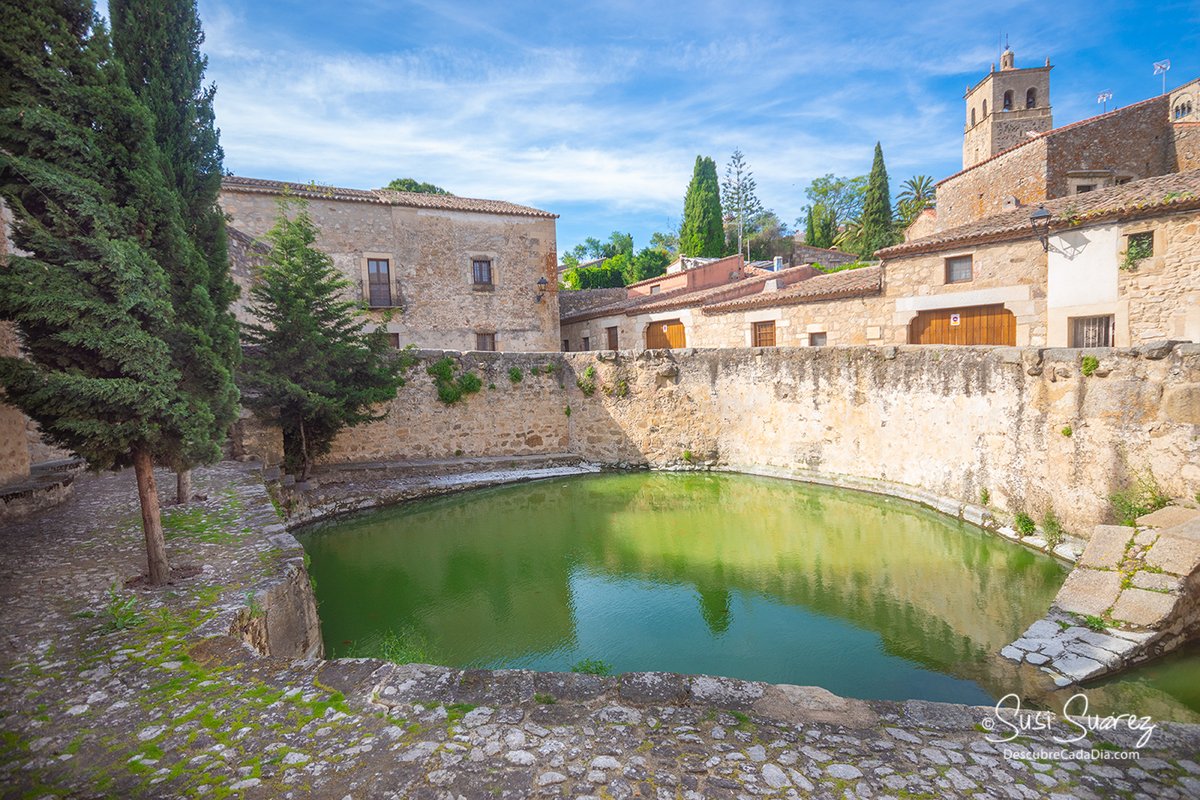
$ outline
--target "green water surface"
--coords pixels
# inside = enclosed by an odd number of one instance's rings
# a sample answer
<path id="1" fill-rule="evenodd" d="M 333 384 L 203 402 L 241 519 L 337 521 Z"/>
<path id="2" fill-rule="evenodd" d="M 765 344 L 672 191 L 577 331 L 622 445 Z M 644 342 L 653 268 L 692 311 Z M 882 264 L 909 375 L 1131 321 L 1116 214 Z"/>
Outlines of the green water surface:
<path id="1" fill-rule="evenodd" d="M 821 686 L 840 695 L 870 699 L 925 699 L 986 704 L 1007 693 L 1044 694 L 1043 677 L 996 654 L 1046 611 L 1066 575 L 1060 563 L 949 517 L 895 499 L 773 479 L 721 474 L 633 473 L 561 479 L 476 491 L 378 511 L 310 529 L 300 537 L 310 557 L 329 655 L 382 655 L 466 667 L 565 671 L 585 658 L 605 661 L 616 672 L 655 670 L 722 675 L 771 682 Z M 1108 689 L 1110 702 L 1150 704 L 1159 715 L 1186 715 L 1187 695 L 1152 675 L 1147 686 L 1125 679 Z"/>

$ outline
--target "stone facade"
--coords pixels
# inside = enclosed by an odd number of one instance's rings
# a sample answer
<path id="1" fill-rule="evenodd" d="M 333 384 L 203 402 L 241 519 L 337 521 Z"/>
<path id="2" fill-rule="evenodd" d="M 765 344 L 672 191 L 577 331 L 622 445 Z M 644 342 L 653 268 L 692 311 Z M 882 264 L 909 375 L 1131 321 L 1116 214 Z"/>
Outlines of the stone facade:
<path id="1" fill-rule="evenodd" d="M 1052 112 L 1049 102 L 1049 80 L 1051 67 L 1048 58 L 1044 67 L 1015 68 L 1015 54 L 1007 49 L 1001 58 L 1001 70 L 997 72 L 994 64 L 991 72 L 965 94 L 966 115 L 963 148 L 963 165 L 964 169 L 1024 141 L 1029 132 L 1043 132 L 1052 129 Z"/>
<path id="2" fill-rule="evenodd" d="M 893 313 L 887 323 L 886 342 L 907 343 L 910 324 L 920 311 L 1001 304 L 1016 317 L 1016 346 L 1043 346 L 1047 344 L 1046 315 L 1046 256 L 1037 240 L 1031 237 L 1014 241 L 969 245 L 927 253 L 891 258 L 885 262 L 885 293 Z M 972 256 L 972 280 L 964 283 L 947 283 L 946 259 L 964 255 Z"/>
<path id="3" fill-rule="evenodd" d="M 505 203 L 380 191 L 375 192 L 297 185 L 292 193 L 306 198 L 309 210 L 320 232 L 317 244 L 355 287 L 352 299 L 368 301 L 368 259 L 388 260 L 391 307 L 370 310 L 372 318 L 398 336 L 400 346 L 477 348 L 477 334 L 493 335 L 496 349 L 508 351 L 543 351 L 559 349 L 556 267 L 555 215 Z M 219 199 L 232 227 L 254 239 L 262 238 L 277 219 L 279 199 L 284 183 L 227 178 Z M 475 284 L 472 261 L 491 260 L 491 284 Z M 250 275 L 234 270 L 245 294 Z M 548 281 L 541 301 L 537 301 L 539 278 Z M 247 249 L 237 245 L 235 255 Z"/>
<path id="4" fill-rule="evenodd" d="M 1034 205 L 1047 199 L 1045 165 L 1047 158 L 1047 142 L 1044 138 L 1031 141 L 1017 148 L 1003 152 L 939 183 L 936 189 L 937 229 L 951 228 L 1006 209 L 1012 197 L 1021 205 Z"/>
<path id="5" fill-rule="evenodd" d="M 572 453 L 598 463 L 691 468 L 699 466 L 784 475 L 906 496 L 975 519 L 1024 511 L 1039 520 L 1052 508 L 1070 532 L 1083 537 L 1109 518 L 1108 494 L 1124 487 L 1134 472 L 1150 469 L 1170 496 L 1192 498 L 1200 487 L 1200 345 L 1096 351 L 1101 368 L 1084 377 L 1078 351 L 1011 348 L 872 347 L 862 348 L 774 348 L 561 354 L 548 357 L 553 373 L 529 377 L 530 355 L 460 355 L 461 360 L 497 385 L 450 407 L 440 404 L 422 367 L 389 407 L 385 421 L 343 432 L 327 461 L 404 460 L 449 456 Z M 506 372 L 514 365 L 525 372 L 521 383 L 509 383 Z M 989 492 L 990 511 L 976 507 L 983 489 Z M 426 361 L 443 356 L 439 352 L 422 354 Z M 578 383 L 595 387 L 586 395 Z"/>

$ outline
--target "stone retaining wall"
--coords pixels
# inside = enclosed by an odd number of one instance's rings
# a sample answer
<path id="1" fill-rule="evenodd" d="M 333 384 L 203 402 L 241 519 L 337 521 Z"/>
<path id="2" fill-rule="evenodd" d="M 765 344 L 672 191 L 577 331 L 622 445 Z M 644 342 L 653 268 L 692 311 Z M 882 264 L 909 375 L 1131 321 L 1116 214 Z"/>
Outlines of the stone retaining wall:
<path id="1" fill-rule="evenodd" d="M 1072 534 L 1088 538 L 1094 525 L 1111 521 L 1107 495 L 1130 484 L 1135 473 L 1150 470 L 1168 495 L 1189 500 L 1200 491 L 1200 345 L 1163 345 L 1088 351 L 1100 365 L 1085 377 L 1079 349 L 941 347 L 779 348 L 547 354 L 447 353 L 459 367 L 481 375 L 485 389 L 449 407 L 439 402 L 425 366 L 444 354 L 426 351 L 382 421 L 342 433 L 326 463 L 453 457 L 527 455 L 570 452 L 599 464 L 758 471 L 840 484 L 892 494 L 899 488 L 951 513 L 984 517 L 984 504 L 1002 525 L 1022 510 L 1040 523 L 1051 508 Z M 278 458 L 277 434 L 245 419 L 242 436 L 250 453 Z M 519 383 L 508 380 L 511 368 L 522 370 Z"/>

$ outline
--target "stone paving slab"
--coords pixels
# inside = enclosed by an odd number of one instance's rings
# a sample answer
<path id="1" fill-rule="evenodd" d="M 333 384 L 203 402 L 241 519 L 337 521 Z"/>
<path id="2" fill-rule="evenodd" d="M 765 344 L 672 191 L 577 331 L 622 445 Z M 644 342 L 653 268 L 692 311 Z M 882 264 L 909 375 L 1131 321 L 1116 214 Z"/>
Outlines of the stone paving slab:
<path id="1" fill-rule="evenodd" d="M 1145 557 L 1147 563 L 1166 572 L 1182 576 L 1188 576 L 1200 567 L 1200 540 L 1193 540 L 1188 538 L 1172 536 L 1170 531 L 1164 531 L 1155 544 L 1150 548 Z"/>
<path id="2" fill-rule="evenodd" d="M 1120 572 L 1077 568 L 1069 574 L 1055 599 L 1054 604 L 1063 611 L 1086 615 L 1101 615 L 1114 604 L 1121 590 L 1121 577 Z"/>
<path id="3" fill-rule="evenodd" d="M 1096 568 L 1115 568 L 1120 564 L 1124 556 L 1128 542 L 1134 536 L 1134 530 L 1126 526 L 1097 525 L 1079 560 L 1078 565 Z"/>
<path id="4" fill-rule="evenodd" d="M 1136 522 L 1138 527 L 1171 528 L 1196 520 L 1200 520 L 1200 510 L 1171 505 L 1137 518 Z"/>
<path id="5" fill-rule="evenodd" d="M 5 797 L 152 798 L 197 797 L 465 800 L 540 797 L 712 800 L 754 797 L 883 798 L 1195 797 L 1200 791 L 1200 725 L 1160 723 L 1138 761 L 1039 760 L 1037 750 L 1072 732 L 1060 719 L 1005 746 L 985 732 L 990 709 L 922 701 L 894 702 L 843 699 L 821 689 L 658 673 L 616 677 L 466 670 L 357 659 L 299 661 L 258 655 L 233 630 L 282 611 L 246 605 L 294 562 L 281 534 L 265 534 L 275 515 L 252 471 L 244 466 L 223 465 L 194 475 L 197 490 L 213 498 L 188 513 L 203 521 L 203 536 L 171 531 L 167 546 L 174 562 L 201 565 L 200 575 L 162 591 L 136 591 L 140 621 L 122 629 L 106 625 L 107 590 L 139 572 L 143 555 L 131 474 L 82 477 L 74 500 L 38 519 L 0 529 L 0 728 L 0 795 Z M 1119 730 L 1095 734 L 1086 744 L 1131 749 L 1135 737 Z"/>
<path id="6" fill-rule="evenodd" d="M 1138 588 L 1127 588 L 1121 594 L 1112 611 L 1112 618 L 1142 627 L 1154 627 L 1164 620 L 1174 608 L 1178 599 L 1175 595 Z"/>

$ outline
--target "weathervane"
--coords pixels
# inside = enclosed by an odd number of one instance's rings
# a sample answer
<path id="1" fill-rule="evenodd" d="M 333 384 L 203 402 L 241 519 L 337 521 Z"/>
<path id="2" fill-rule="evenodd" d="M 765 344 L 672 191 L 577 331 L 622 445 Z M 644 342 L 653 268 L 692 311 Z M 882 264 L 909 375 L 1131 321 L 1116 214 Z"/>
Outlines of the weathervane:
<path id="1" fill-rule="evenodd" d="M 1154 75 L 1162 75 L 1162 93 L 1165 94 L 1165 88 L 1166 74 L 1169 70 L 1171 66 L 1169 58 L 1154 63 Z"/>
<path id="2" fill-rule="evenodd" d="M 1107 108 L 1107 101 L 1112 99 L 1113 95 L 1111 90 L 1102 90 L 1097 97 L 1097 103 L 1103 104 L 1103 109 L 1102 113 L 1105 113 Z"/>

